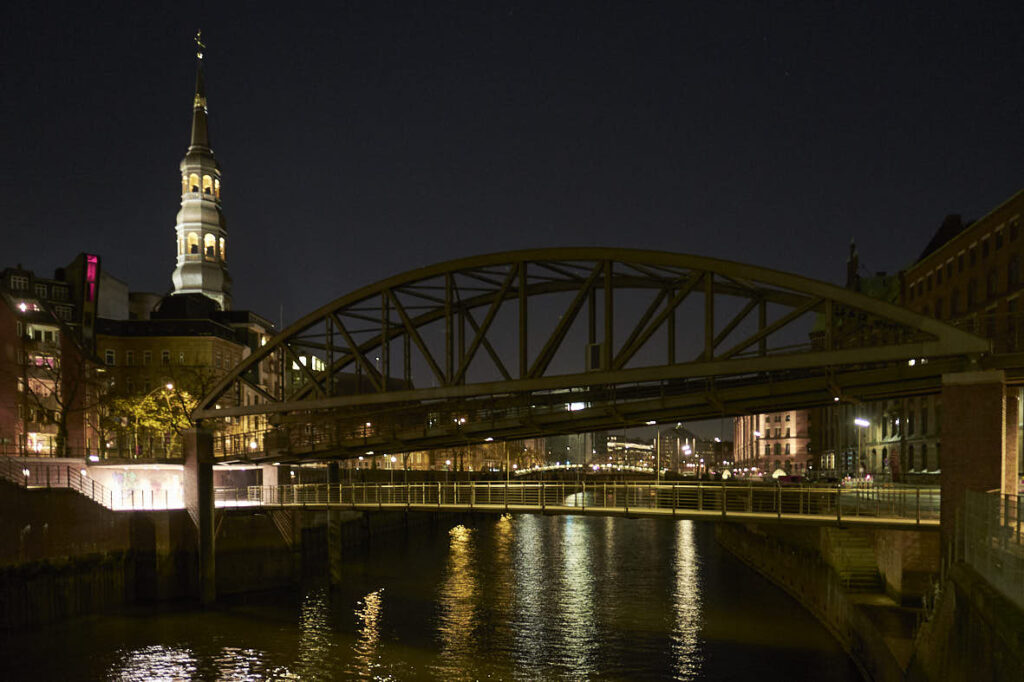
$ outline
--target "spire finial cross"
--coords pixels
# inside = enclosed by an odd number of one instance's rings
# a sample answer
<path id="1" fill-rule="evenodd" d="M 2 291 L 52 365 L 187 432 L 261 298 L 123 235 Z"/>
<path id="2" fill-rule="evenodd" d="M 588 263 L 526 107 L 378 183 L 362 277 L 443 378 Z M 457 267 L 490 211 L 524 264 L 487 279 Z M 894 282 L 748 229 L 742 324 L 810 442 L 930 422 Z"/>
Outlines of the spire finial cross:
<path id="1" fill-rule="evenodd" d="M 206 47 L 201 38 L 201 29 L 197 31 L 197 32 L 194 38 L 197 48 L 197 58 L 201 60 L 203 59 L 203 51 Z"/>

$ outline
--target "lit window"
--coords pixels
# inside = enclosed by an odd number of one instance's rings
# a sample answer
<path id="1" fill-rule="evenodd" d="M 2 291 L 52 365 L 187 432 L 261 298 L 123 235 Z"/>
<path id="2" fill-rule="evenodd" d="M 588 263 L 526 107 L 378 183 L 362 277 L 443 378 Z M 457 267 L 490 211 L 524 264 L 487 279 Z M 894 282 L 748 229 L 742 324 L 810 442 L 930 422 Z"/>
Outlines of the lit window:
<path id="1" fill-rule="evenodd" d="M 191 232 L 187 236 L 187 242 L 188 248 L 187 253 L 192 254 L 199 254 L 199 238 L 197 233 Z"/>
<path id="2" fill-rule="evenodd" d="M 162 365 L 170 365 L 170 350 L 163 350 L 161 353 L 161 359 Z"/>
<path id="3" fill-rule="evenodd" d="M 213 194 L 213 184 L 211 176 L 207 175 L 203 175 L 203 194 Z"/>
<path id="4" fill-rule="evenodd" d="M 184 365 L 185 363 L 185 354 L 183 351 L 178 353 L 178 364 L 180 365 Z"/>
<path id="5" fill-rule="evenodd" d="M 151 364 L 152 353 L 148 350 L 143 351 L 142 362 L 143 366 L 147 366 Z"/>
<path id="6" fill-rule="evenodd" d="M 214 179 L 214 193 L 217 199 L 220 199 L 221 193 L 220 187 L 220 183 L 219 179 Z"/>
<path id="7" fill-rule="evenodd" d="M 16 275 L 11 275 L 10 280 L 10 288 L 13 290 L 28 290 L 28 278 L 24 276 Z"/>
<path id="8" fill-rule="evenodd" d="M 47 289 L 45 284 L 41 284 L 37 283 L 34 287 L 35 295 L 41 298 L 47 298 Z"/>
<path id="9" fill-rule="evenodd" d="M 199 175 L 194 173 L 189 176 L 189 188 L 191 192 L 199 192 L 200 188 L 199 183 Z"/>
<path id="10" fill-rule="evenodd" d="M 219 241 L 220 253 L 220 257 L 222 261 L 226 261 L 225 238 L 221 237 Z"/>
<path id="11" fill-rule="evenodd" d="M 116 362 L 116 358 L 115 351 L 111 349 L 107 349 L 105 352 L 105 364 L 108 366 L 115 366 Z"/>
<path id="12" fill-rule="evenodd" d="M 187 193 L 189 188 L 188 181 L 188 175 L 182 175 L 181 190 L 182 194 Z"/>
<path id="13" fill-rule="evenodd" d="M 207 233 L 204 237 L 204 252 L 206 260 L 214 260 L 216 257 L 216 238 L 212 233 Z"/>

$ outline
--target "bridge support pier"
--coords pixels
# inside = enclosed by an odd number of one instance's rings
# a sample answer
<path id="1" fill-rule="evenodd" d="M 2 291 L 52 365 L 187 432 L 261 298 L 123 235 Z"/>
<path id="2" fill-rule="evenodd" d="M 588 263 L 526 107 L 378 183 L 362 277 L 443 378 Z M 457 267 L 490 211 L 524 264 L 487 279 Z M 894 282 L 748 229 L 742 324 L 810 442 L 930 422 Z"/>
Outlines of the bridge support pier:
<path id="1" fill-rule="evenodd" d="M 341 513 L 339 508 L 331 508 L 329 503 L 327 514 L 327 537 L 328 561 L 330 584 L 333 586 L 341 584 L 342 580 Z M 327 471 L 328 477 L 328 499 L 330 503 L 336 500 L 333 496 L 340 481 L 340 472 L 338 462 L 333 461 L 328 463 Z"/>
<path id="2" fill-rule="evenodd" d="M 214 502 L 213 485 L 213 433 L 201 427 L 185 430 L 184 439 L 184 467 L 183 488 L 186 508 L 198 532 L 198 587 L 200 604 L 211 604 L 215 599 L 216 593 Z"/>
<path id="3" fill-rule="evenodd" d="M 944 556 L 955 546 L 957 524 L 963 510 L 967 490 L 983 492 L 997 490 L 1005 494 L 1016 494 L 1018 477 L 1017 440 L 1017 391 L 1006 387 L 1004 372 L 996 370 L 943 375 L 940 467 L 941 471 L 941 531 Z"/>

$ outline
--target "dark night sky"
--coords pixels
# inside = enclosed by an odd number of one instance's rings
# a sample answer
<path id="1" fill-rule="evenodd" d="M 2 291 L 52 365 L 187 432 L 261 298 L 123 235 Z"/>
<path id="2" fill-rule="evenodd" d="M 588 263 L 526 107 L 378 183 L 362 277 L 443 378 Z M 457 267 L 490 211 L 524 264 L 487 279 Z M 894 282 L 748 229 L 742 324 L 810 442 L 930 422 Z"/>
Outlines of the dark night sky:
<path id="1" fill-rule="evenodd" d="M 2 265 L 24 264 L 46 274 L 84 250 L 103 254 L 106 269 L 139 290 L 168 291 L 175 253 L 174 224 L 179 198 L 178 164 L 187 145 L 194 72 L 193 32 L 201 26 L 208 45 L 206 65 L 213 148 L 223 167 L 235 306 L 290 320 L 356 287 L 417 266 L 477 253 L 542 246 L 600 245 L 652 248 L 734 259 L 839 282 L 852 236 L 869 270 L 895 270 L 913 261 L 947 212 L 977 218 L 1024 185 L 1024 3 L 756 2 L 376 2 L 276 3 L 6 3 L 0 22 L 3 102 Z"/>

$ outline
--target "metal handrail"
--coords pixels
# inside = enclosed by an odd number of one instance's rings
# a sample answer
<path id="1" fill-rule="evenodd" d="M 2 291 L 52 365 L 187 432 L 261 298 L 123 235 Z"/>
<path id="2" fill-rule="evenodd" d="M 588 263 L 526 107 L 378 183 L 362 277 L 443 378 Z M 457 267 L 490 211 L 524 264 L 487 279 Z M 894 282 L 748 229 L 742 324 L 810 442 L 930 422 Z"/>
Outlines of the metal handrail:
<path id="1" fill-rule="evenodd" d="M 613 482 L 594 483 L 557 481 L 471 482 L 460 481 L 421 483 L 359 483 L 253 486 L 235 494 L 235 499 L 243 499 L 250 505 L 275 506 L 304 506 L 391 509 L 429 508 L 504 511 L 578 511 L 593 514 L 658 512 L 671 516 L 687 512 L 710 513 L 725 519 L 753 515 L 785 520 L 798 518 L 843 521 L 872 519 L 909 521 L 917 525 L 938 520 L 940 499 L 938 488 L 912 487 L 844 490 L 836 487 L 759 486 L 718 482 L 677 483 Z"/>

